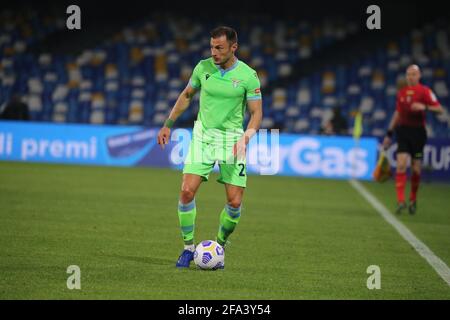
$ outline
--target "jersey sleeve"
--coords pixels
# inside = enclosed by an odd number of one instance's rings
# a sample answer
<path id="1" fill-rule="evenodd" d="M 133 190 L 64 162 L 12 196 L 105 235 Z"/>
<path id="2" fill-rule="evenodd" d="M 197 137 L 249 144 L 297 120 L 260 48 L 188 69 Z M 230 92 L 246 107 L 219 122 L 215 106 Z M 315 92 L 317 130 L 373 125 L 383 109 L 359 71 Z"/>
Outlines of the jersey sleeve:
<path id="1" fill-rule="evenodd" d="M 189 81 L 189 85 L 194 88 L 197 89 L 201 88 L 201 76 L 200 78 L 201 66 L 199 62 L 194 69 L 192 73 L 191 77 Z"/>
<path id="2" fill-rule="evenodd" d="M 255 100 L 262 99 L 262 96 L 260 86 L 260 82 L 256 72 L 253 72 L 253 73 L 246 82 L 246 97 L 247 101 L 251 100 Z"/>
<path id="3" fill-rule="evenodd" d="M 437 106 L 440 104 L 437 98 L 433 92 L 430 88 L 425 88 L 424 101 L 423 101 L 426 105 L 431 106 Z"/>

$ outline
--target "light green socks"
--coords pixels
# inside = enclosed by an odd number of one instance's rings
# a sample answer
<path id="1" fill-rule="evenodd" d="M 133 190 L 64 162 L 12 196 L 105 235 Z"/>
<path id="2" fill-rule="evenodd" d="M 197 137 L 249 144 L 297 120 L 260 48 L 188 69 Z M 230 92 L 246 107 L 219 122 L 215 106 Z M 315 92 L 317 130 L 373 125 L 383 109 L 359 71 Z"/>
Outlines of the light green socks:
<path id="1" fill-rule="evenodd" d="M 234 230 L 240 219 L 241 207 L 236 208 L 232 207 L 227 204 L 220 214 L 220 223 L 219 230 L 217 236 L 217 241 L 220 245 L 224 246 L 226 244 L 227 240 L 230 235 Z"/>
<path id="2" fill-rule="evenodd" d="M 191 203 L 183 204 L 179 201 L 178 208 L 178 213 L 179 219 L 183 240 L 186 245 L 190 245 L 194 244 L 194 236 L 195 226 L 196 210 L 195 199 L 190 202 Z M 227 204 L 222 211 L 220 215 L 220 224 L 217 236 L 217 241 L 220 245 L 224 246 L 226 243 L 228 238 L 234 230 L 240 219 L 241 207 L 235 208 L 232 207 Z"/>
<path id="3" fill-rule="evenodd" d="M 186 245 L 192 245 L 194 242 L 194 237 L 195 221 L 196 213 L 195 198 L 189 203 L 183 204 L 179 201 L 178 208 L 178 213 L 180 225 L 182 233 L 183 240 Z"/>

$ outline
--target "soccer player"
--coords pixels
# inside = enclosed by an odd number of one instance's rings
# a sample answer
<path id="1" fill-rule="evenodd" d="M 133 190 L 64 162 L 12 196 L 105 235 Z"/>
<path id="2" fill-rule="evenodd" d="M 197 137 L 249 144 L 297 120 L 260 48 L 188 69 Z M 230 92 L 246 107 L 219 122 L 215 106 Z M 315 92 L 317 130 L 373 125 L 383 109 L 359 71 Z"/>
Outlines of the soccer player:
<path id="1" fill-rule="evenodd" d="M 410 65 L 406 71 L 406 79 L 407 85 L 400 90 L 397 95 L 396 109 L 391 120 L 385 137 L 383 143 L 383 147 L 386 148 L 391 144 L 391 140 L 395 131 L 398 146 L 396 157 L 397 166 L 396 171 L 396 179 L 397 206 L 396 213 L 399 214 L 406 208 L 405 195 L 405 188 L 407 181 L 407 173 L 406 173 L 408 161 L 411 160 L 411 166 L 412 170 L 411 179 L 411 186 L 408 209 L 410 214 L 414 214 L 417 209 L 417 194 L 420 182 L 421 166 L 421 161 L 423 157 L 423 149 L 426 143 L 427 135 L 425 127 L 426 115 L 426 111 L 438 113 L 442 112 L 443 110 L 434 93 L 426 86 L 419 83 L 421 75 L 420 68 L 416 65 Z"/>
<path id="2" fill-rule="evenodd" d="M 226 203 L 220 215 L 218 232 L 216 239 L 220 245 L 225 246 L 230 235 L 235 229 L 240 219 L 242 199 L 247 178 L 245 157 L 247 144 L 259 128 L 262 118 L 262 99 L 259 79 L 255 71 L 235 56 L 238 45 L 236 31 L 229 27 L 218 27 L 211 31 L 210 38 L 211 57 L 200 61 L 194 69 L 189 83 L 179 96 L 164 125 L 160 130 L 157 139 L 162 148 L 168 143 L 172 126 L 177 119 L 187 108 L 196 92 L 200 91 L 199 111 L 193 130 L 193 135 L 185 161 L 178 207 L 178 215 L 185 247 L 175 266 L 179 268 L 187 268 L 192 260 L 195 249 L 194 235 L 196 212 L 195 196 L 201 183 L 207 180 L 217 160 L 221 174 L 217 181 L 225 185 Z M 246 105 L 249 109 L 250 117 L 246 131 L 242 130 Z"/>

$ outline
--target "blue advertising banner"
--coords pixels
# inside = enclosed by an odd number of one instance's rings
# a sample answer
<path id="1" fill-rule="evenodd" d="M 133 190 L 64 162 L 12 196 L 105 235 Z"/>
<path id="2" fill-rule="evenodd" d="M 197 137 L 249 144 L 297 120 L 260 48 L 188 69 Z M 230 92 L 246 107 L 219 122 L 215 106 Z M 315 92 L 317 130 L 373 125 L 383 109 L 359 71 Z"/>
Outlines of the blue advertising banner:
<path id="1" fill-rule="evenodd" d="M 11 122 L 0 122 L 0 160 L 42 162 L 99 165 L 130 166 L 145 165 L 168 166 L 167 154 L 161 153 L 156 147 L 156 141 L 157 129 L 148 129 L 136 126 L 104 126 L 82 125 L 38 123 Z"/>
<path id="2" fill-rule="evenodd" d="M 278 174 L 293 176 L 302 176 L 322 178 L 345 179 L 353 178 L 371 180 L 373 171 L 376 163 L 376 151 L 377 143 L 376 139 L 370 138 L 360 138 L 357 144 L 354 139 L 350 137 L 333 137 L 285 134 L 280 134 L 279 139 L 279 147 L 278 156 Z M 270 144 L 262 143 L 257 144 L 255 138 L 249 146 L 249 154 L 250 160 L 255 153 L 265 153 Z M 264 168 L 270 174 L 269 170 L 259 163 L 255 165 L 249 164 L 248 166 L 249 172 L 257 172 Z M 260 157 L 260 162 L 264 163 L 264 157 Z"/>
<path id="3" fill-rule="evenodd" d="M 10 122 L 0 122 L 0 160 L 101 165 L 124 166 L 154 166 L 181 169 L 189 147 L 192 131 L 185 129 L 177 129 L 173 131 L 170 143 L 162 150 L 156 142 L 158 128 L 146 128 L 138 126 L 107 126 L 42 123 Z M 276 131 L 261 130 L 250 142 L 247 153 L 247 170 L 249 174 L 298 176 L 342 179 L 356 178 L 370 180 L 376 163 L 377 149 L 377 140 L 373 138 L 361 138 L 357 143 L 350 137 L 332 137 L 280 134 Z"/>

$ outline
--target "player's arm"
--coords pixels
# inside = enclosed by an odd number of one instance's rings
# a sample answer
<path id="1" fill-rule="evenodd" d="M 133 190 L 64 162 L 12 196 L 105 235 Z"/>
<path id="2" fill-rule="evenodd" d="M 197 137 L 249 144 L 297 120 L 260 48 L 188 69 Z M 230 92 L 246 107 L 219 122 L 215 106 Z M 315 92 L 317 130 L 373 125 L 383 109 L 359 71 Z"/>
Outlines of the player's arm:
<path id="1" fill-rule="evenodd" d="M 423 96 L 423 101 L 419 102 L 416 102 L 411 105 L 411 110 L 414 111 L 430 111 L 434 113 L 441 113 L 444 111 L 443 108 L 439 102 L 437 98 L 431 89 L 427 88 L 425 90 L 424 98 Z"/>
<path id="2" fill-rule="evenodd" d="M 191 77 L 189 83 L 179 96 L 175 104 L 170 113 L 168 118 L 165 122 L 163 127 L 159 130 L 157 142 L 158 142 L 164 150 L 165 143 L 166 145 L 169 141 L 170 135 L 170 130 L 175 122 L 178 118 L 188 107 L 193 97 L 197 91 L 201 88 L 201 84 L 200 77 L 202 67 L 200 62 L 194 69 Z"/>
<path id="3" fill-rule="evenodd" d="M 170 136 L 170 131 L 174 123 L 179 117 L 188 107 L 193 97 L 198 90 L 198 89 L 194 87 L 190 84 L 188 84 L 178 97 L 174 106 L 170 112 L 168 119 L 165 122 L 163 126 L 160 130 L 158 134 L 157 141 L 161 146 L 164 149 L 165 144 L 167 144 L 169 140 Z"/>
<path id="4" fill-rule="evenodd" d="M 427 105 L 426 111 L 429 111 L 439 114 L 443 112 L 444 112 L 444 110 L 442 106 L 442 105 L 439 104 L 438 106 L 429 106 Z"/>
<path id="5" fill-rule="evenodd" d="M 245 142 L 247 144 L 253 135 L 259 130 L 262 120 L 263 113 L 262 108 L 262 99 L 258 99 L 256 100 L 251 100 L 247 102 L 247 107 L 249 111 L 250 115 L 250 119 L 246 130 L 244 134 Z"/>
<path id="6" fill-rule="evenodd" d="M 197 89 L 188 84 L 184 90 L 181 93 L 177 99 L 177 100 L 169 115 L 168 120 L 172 120 L 174 122 L 178 119 L 181 114 L 187 109 L 193 97 L 196 93 Z"/>
<path id="7" fill-rule="evenodd" d="M 399 118 L 399 112 L 396 110 L 393 115 L 389 124 L 386 135 L 383 141 L 383 146 L 385 149 L 388 148 L 392 141 L 393 133 L 396 125 Z"/>
<path id="8" fill-rule="evenodd" d="M 260 82 L 256 72 L 254 72 L 247 80 L 245 83 L 247 106 L 248 111 L 249 109 L 250 117 L 249 122 L 246 130 L 241 138 L 235 145 L 233 150 L 238 159 L 244 158 L 246 153 L 246 147 L 250 140 L 252 136 L 256 134 L 257 130 L 259 130 L 262 120 L 262 97 L 260 87 Z"/>
<path id="9" fill-rule="evenodd" d="M 240 160 L 244 159 L 246 154 L 246 147 L 252 137 L 259 129 L 261 124 L 263 112 L 262 111 L 262 101 L 260 97 L 259 99 L 255 99 L 247 101 L 247 107 L 249 111 L 250 115 L 249 124 L 248 122 L 247 128 L 240 140 L 234 145 L 233 151 L 235 156 Z"/>
<path id="10" fill-rule="evenodd" d="M 390 146 L 394 132 L 394 130 L 400 117 L 400 110 L 401 92 L 397 93 L 395 111 L 392 117 L 386 132 L 386 135 L 383 141 L 382 145 L 384 149 L 386 149 Z"/>
<path id="11" fill-rule="evenodd" d="M 387 132 L 393 132 L 394 128 L 395 129 L 397 122 L 399 118 L 399 112 L 396 110 L 393 115 L 389 124 Z"/>
<path id="12" fill-rule="evenodd" d="M 444 110 L 442 106 L 440 104 L 436 105 L 430 105 L 423 103 L 419 102 L 415 102 L 411 105 L 411 109 L 414 111 L 428 111 L 439 114 L 443 112 Z"/>
<path id="13" fill-rule="evenodd" d="M 258 76 L 255 71 L 246 81 L 246 91 L 247 109 L 249 110 L 250 116 L 249 122 L 243 138 L 244 138 L 245 144 L 247 144 L 253 135 L 259 130 L 262 120 L 263 111 L 262 110 L 262 96 L 260 86 L 260 82 Z"/>

